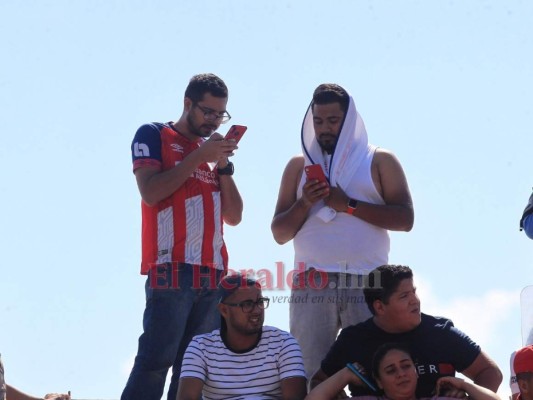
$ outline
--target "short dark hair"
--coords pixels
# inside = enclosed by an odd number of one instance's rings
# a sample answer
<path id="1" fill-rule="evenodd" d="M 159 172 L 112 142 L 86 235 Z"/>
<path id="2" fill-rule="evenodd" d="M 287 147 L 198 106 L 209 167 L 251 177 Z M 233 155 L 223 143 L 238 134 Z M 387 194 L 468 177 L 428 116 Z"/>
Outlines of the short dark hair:
<path id="1" fill-rule="evenodd" d="M 185 97 L 190 99 L 195 103 L 201 101 L 206 93 L 210 93 L 213 97 L 228 98 L 228 90 L 223 80 L 217 76 L 211 73 L 204 73 L 193 76 L 190 80 L 185 92 Z"/>
<path id="2" fill-rule="evenodd" d="M 522 372 L 516 374 L 516 380 L 524 380 L 528 381 L 532 379 L 533 377 L 533 372 Z"/>
<path id="3" fill-rule="evenodd" d="M 377 348 L 373 356 L 371 366 L 372 370 L 372 374 L 375 379 L 380 377 L 379 374 L 379 366 L 383 359 L 389 351 L 394 350 L 398 350 L 403 352 L 407 354 L 412 361 L 412 356 L 411 352 L 409 348 L 406 344 L 394 343 L 386 343 Z"/>
<path id="4" fill-rule="evenodd" d="M 340 104 L 342 110 L 346 113 L 349 105 L 349 96 L 346 90 L 339 85 L 331 83 L 326 83 L 318 86 L 315 90 L 313 94 L 313 105 L 316 104 L 321 105 L 328 104 L 336 102 Z"/>
<path id="5" fill-rule="evenodd" d="M 382 265 L 369 273 L 367 286 L 365 284 L 364 292 L 365 300 L 370 311 L 374 315 L 376 314 L 373 303 L 377 300 L 379 300 L 386 304 L 387 304 L 392 294 L 396 291 L 402 280 L 411 279 L 413 276 L 412 270 L 408 266 L 396 265 Z"/>
<path id="6" fill-rule="evenodd" d="M 236 292 L 239 288 L 243 288 L 256 287 L 261 290 L 261 284 L 254 279 L 248 277 L 239 273 L 227 275 L 222 278 L 218 285 L 218 291 L 219 303 L 224 304 L 224 301 Z M 227 324 L 224 317 L 221 314 L 220 332 L 225 335 L 227 331 Z"/>
<path id="7" fill-rule="evenodd" d="M 245 288 L 254 287 L 261 289 L 261 284 L 256 280 L 248 277 L 239 273 L 227 275 L 223 278 L 221 280 L 218 285 L 218 290 L 219 302 L 222 303 L 240 288 L 243 287 Z"/>

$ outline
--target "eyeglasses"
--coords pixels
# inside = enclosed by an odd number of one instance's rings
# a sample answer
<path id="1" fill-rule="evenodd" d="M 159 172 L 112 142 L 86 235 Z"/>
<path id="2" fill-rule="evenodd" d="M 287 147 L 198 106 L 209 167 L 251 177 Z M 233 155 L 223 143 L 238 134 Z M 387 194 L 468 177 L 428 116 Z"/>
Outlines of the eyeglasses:
<path id="1" fill-rule="evenodd" d="M 209 122 L 214 122 L 220 119 L 220 123 L 223 124 L 227 122 L 231 119 L 231 115 L 226 111 L 222 112 L 223 113 L 218 113 L 214 110 L 199 105 L 198 103 L 193 104 L 203 112 L 204 119 Z"/>
<path id="2" fill-rule="evenodd" d="M 252 312 L 255 307 L 257 307 L 262 310 L 268 308 L 270 299 L 268 298 L 260 298 L 256 301 L 251 300 L 247 300 L 237 303 L 221 303 L 232 307 L 237 307 L 237 306 L 241 307 L 241 308 L 244 313 L 248 313 Z"/>

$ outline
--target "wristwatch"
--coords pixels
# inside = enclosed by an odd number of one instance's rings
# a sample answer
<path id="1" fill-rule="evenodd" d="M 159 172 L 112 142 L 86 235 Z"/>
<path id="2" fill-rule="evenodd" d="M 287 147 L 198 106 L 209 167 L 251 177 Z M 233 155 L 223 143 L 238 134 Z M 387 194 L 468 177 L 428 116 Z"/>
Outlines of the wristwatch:
<path id="1" fill-rule="evenodd" d="M 349 199 L 346 212 L 351 215 L 354 215 L 354 213 L 357 207 L 358 203 L 358 201 L 354 199 Z"/>
<path id="2" fill-rule="evenodd" d="M 217 171 L 219 175 L 228 175 L 230 176 L 234 174 L 234 165 L 232 162 L 228 161 L 227 165 L 223 168 L 217 168 Z"/>

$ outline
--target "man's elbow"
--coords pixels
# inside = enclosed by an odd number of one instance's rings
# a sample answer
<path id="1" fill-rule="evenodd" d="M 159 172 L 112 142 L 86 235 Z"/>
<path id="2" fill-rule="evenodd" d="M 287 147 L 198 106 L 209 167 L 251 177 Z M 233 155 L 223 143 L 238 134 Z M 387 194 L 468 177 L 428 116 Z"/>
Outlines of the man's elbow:
<path id="1" fill-rule="evenodd" d="M 412 218 L 408 220 L 404 226 L 404 227 L 403 231 L 408 232 L 410 232 L 412 229 L 414 225 L 414 218 Z"/>
<path id="2" fill-rule="evenodd" d="M 409 232 L 411 231 L 414 225 L 414 212 L 411 206 L 406 213 L 403 223 L 400 230 L 402 231 Z"/>
<path id="3" fill-rule="evenodd" d="M 285 240 L 276 238 L 276 236 L 274 236 L 274 240 L 275 240 L 277 244 L 282 245 L 283 245 L 289 241 L 290 240 Z"/>
<path id="4" fill-rule="evenodd" d="M 492 371 L 493 377 L 491 380 L 491 387 L 489 387 L 493 392 L 497 392 L 499 387 L 501 384 L 503 380 L 503 375 L 500 369 L 496 366 L 495 366 Z"/>
<path id="5" fill-rule="evenodd" d="M 223 219 L 224 219 L 224 221 L 227 225 L 234 226 L 238 225 L 242 220 L 242 213 L 237 213 L 233 214 L 225 215 Z"/>
<path id="6" fill-rule="evenodd" d="M 472 381 L 477 384 L 493 391 L 493 392 L 497 392 L 499 387 L 503 380 L 503 375 L 501 371 L 498 366 L 492 365 L 477 375 Z"/>
<path id="7" fill-rule="evenodd" d="M 291 240 L 284 237 L 273 232 L 273 236 L 276 243 L 280 245 L 283 245 L 289 241 Z"/>
<path id="8" fill-rule="evenodd" d="M 271 225 L 271 231 L 273 235 L 274 240 L 280 245 L 282 245 L 286 243 L 292 239 L 285 234 L 284 233 L 282 229 L 280 229 L 279 225 L 278 227 L 276 221 L 273 221 Z"/>
<path id="9" fill-rule="evenodd" d="M 153 207 L 157 205 L 159 201 L 155 197 L 148 194 L 141 194 L 142 199 L 143 203 L 150 207 Z"/>

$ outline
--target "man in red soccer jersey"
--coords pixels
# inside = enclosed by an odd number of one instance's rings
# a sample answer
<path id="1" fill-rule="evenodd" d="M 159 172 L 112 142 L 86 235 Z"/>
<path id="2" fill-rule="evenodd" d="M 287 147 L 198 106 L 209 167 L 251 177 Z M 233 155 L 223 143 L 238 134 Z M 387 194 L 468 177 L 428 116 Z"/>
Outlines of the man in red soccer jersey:
<path id="1" fill-rule="evenodd" d="M 121 399 L 159 400 L 162 396 L 168 369 L 172 366 L 173 372 L 167 400 L 175 400 L 183 355 L 192 337 L 219 328 L 220 320 L 217 308 L 216 286 L 227 266 L 228 257 L 223 238 L 223 224 L 236 225 L 241 221 L 243 205 L 241 197 L 233 179 L 233 165 L 228 159 L 237 148 L 235 141 L 225 139 L 215 130 L 231 118 L 227 111 L 228 91 L 224 82 L 214 74 L 199 74 L 191 79 L 185 93 L 183 113 L 177 122 L 147 124 L 140 127 L 132 143 L 133 167 L 142 200 L 142 256 L 141 273 L 148 276 L 146 284 L 146 307 L 143 319 L 144 333 L 140 336 L 138 351 L 133 368 Z"/>

